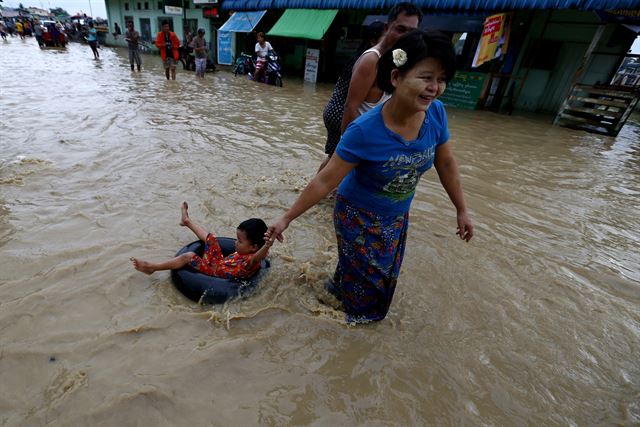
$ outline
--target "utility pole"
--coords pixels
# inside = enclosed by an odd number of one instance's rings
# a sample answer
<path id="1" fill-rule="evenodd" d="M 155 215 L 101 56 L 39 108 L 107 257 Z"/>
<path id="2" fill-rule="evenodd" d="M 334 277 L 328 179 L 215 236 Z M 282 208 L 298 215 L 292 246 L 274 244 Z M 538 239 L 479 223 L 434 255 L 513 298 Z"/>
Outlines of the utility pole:
<path id="1" fill-rule="evenodd" d="M 187 16 L 186 18 L 186 9 L 188 5 L 188 0 L 182 0 L 183 12 L 183 19 L 182 26 L 183 36 L 183 40 L 186 40 L 186 34 L 185 29 Z"/>

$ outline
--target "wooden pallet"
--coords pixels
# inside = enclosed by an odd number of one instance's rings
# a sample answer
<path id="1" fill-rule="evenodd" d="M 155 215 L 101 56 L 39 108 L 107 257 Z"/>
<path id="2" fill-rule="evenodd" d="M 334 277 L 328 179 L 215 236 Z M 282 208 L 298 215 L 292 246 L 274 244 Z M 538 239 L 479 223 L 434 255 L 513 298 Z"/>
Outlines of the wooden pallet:
<path id="1" fill-rule="evenodd" d="M 556 117 L 554 123 L 562 126 L 585 130 L 591 132 L 616 136 L 625 123 L 631 113 L 640 100 L 640 88 L 629 88 L 621 86 L 592 86 L 579 84 L 574 86 L 565 100 Z"/>

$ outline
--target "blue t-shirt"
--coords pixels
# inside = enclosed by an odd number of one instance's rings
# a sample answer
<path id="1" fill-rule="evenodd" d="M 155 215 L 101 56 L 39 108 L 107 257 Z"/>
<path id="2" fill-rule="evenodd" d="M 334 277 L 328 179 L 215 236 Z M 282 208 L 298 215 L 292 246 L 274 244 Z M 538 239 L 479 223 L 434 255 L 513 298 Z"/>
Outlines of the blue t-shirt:
<path id="1" fill-rule="evenodd" d="M 359 164 L 342 180 L 337 193 L 343 196 L 355 206 L 385 216 L 402 214 L 408 211 L 421 175 L 433 165 L 437 146 L 447 142 L 449 138 L 446 113 L 443 104 L 436 99 L 428 109 L 417 139 L 408 141 L 385 126 L 382 116 L 382 105 L 378 106 L 360 117 L 350 124 L 341 139 L 336 149 L 337 155 L 346 162 Z"/>
<path id="2" fill-rule="evenodd" d="M 92 41 L 97 41 L 97 31 L 95 28 L 91 28 L 88 33 L 87 40 L 91 42 Z"/>

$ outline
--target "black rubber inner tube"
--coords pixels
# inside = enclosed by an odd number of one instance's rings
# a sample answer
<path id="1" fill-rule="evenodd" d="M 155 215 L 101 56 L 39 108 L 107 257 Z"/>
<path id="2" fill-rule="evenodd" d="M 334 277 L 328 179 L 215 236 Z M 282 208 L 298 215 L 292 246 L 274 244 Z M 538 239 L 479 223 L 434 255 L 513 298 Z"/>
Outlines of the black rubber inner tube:
<path id="1" fill-rule="evenodd" d="M 270 264 L 268 260 L 262 260 L 261 268 L 256 275 L 248 279 L 226 279 L 205 275 L 188 266 L 182 268 L 178 270 L 171 270 L 172 281 L 177 289 L 188 298 L 194 301 L 209 304 L 221 304 L 231 299 L 247 296 L 255 290 L 265 270 L 269 268 Z M 200 256 L 204 253 L 204 242 L 198 240 L 186 245 L 177 252 L 176 256 L 189 252 L 194 252 Z M 217 237 L 224 256 L 228 256 L 235 251 L 235 238 Z"/>

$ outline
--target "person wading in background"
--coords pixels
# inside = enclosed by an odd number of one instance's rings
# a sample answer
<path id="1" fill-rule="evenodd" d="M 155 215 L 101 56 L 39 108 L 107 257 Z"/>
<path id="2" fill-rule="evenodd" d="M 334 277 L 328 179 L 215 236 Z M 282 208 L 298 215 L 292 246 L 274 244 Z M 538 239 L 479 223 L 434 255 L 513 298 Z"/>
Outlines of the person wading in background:
<path id="1" fill-rule="evenodd" d="M 392 8 L 389 13 L 385 33 L 382 39 L 377 45 L 363 53 L 354 66 L 347 97 L 345 104 L 341 130 L 343 134 L 347 127 L 354 119 L 389 99 L 390 95 L 379 88 L 376 83 L 377 68 L 380 56 L 390 48 L 401 36 L 418 27 L 422 19 L 422 13 L 418 7 L 411 3 L 399 3 Z"/>
<path id="2" fill-rule="evenodd" d="M 165 70 L 166 79 L 176 80 L 176 64 L 179 60 L 180 56 L 179 50 L 180 46 L 180 41 L 175 33 L 170 30 L 169 22 L 165 20 L 162 23 L 162 31 L 158 32 L 156 39 L 156 46 L 159 48 Z"/>
<path id="3" fill-rule="evenodd" d="M 385 24 L 379 21 L 376 21 L 366 27 L 363 32 L 363 38 L 362 42 L 353 56 L 345 66 L 334 87 L 332 95 L 323 112 L 323 119 L 327 132 L 327 138 L 325 146 L 325 152 L 328 156 L 320 165 L 318 172 L 324 168 L 333 154 L 342 134 L 341 129 L 345 102 L 347 97 L 350 82 L 354 65 L 363 52 L 377 44 L 384 33 Z"/>
<path id="4" fill-rule="evenodd" d="M 128 21 L 126 24 L 127 28 L 125 35 L 125 40 L 128 45 L 128 49 L 131 71 L 134 71 L 134 61 L 137 66 L 138 73 L 141 71 L 141 60 L 139 52 L 139 33 L 134 29 L 134 25 L 132 21 Z"/>
<path id="5" fill-rule="evenodd" d="M 195 73 L 196 77 L 204 78 L 206 69 L 207 61 L 207 46 L 206 41 L 204 37 L 206 31 L 202 28 L 197 30 L 197 36 L 192 39 L 191 46 L 193 47 L 195 58 Z"/>

